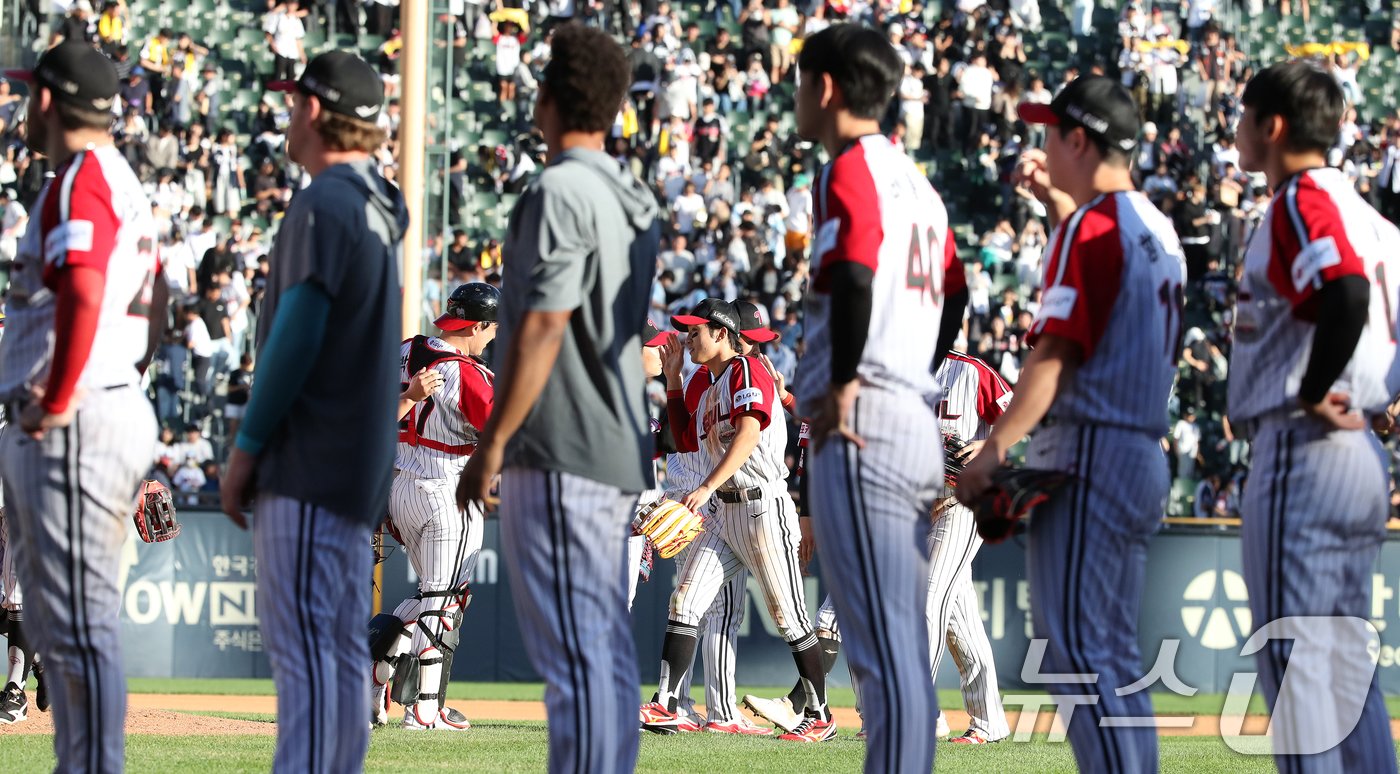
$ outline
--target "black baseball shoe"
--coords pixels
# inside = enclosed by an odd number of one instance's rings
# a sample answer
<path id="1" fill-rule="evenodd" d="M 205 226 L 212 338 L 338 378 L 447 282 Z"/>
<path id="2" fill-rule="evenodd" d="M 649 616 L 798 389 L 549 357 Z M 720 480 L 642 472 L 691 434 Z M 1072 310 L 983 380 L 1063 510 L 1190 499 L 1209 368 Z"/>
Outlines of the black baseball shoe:
<path id="1" fill-rule="evenodd" d="M 11 682 L 7 684 L 4 690 L 0 695 L 0 725 L 14 724 L 28 719 L 28 700 L 22 689 L 15 683 Z"/>
<path id="2" fill-rule="evenodd" d="M 35 704 L 37 709 L 42 712 L 47 712 L 50 707 L 50 702 L 44 668 L 42 662 L 36 662 L 34 666 L 34 674 L 36 681 L 36 695 Z"/>

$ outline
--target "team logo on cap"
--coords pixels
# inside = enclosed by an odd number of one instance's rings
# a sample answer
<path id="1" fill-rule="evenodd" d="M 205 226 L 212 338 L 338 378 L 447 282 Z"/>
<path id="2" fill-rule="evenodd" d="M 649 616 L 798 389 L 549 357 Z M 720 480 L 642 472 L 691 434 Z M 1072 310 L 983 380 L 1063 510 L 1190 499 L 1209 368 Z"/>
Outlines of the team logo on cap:
<path id="1" fill-rule="evenodd" d="M 302 82 L 307 88 L 315 92 L 319 95 L 333 102 L 339 102 L 342 96 L 339 90 L 321 83 L 316 77 L 303 77 Z"/>
<path id="2" fill-rule="evenodd" d="M 738 329 L 737 323 L 728 315 L 718 310 L 711 310 L 710 315 L 716 320 L 731 328 Z"/>
<path id="3" fill-rule="evenodd" d="M 1075 105 L 1070 105 L 1066 107 L 1066 112 L 1070 117 L 1089 128 L 1100 133 L 1106 133 L 1109 128 L 1109 123 L 1105 120 L 1097 116 L 1087 112 L 1082 107 Z"/>

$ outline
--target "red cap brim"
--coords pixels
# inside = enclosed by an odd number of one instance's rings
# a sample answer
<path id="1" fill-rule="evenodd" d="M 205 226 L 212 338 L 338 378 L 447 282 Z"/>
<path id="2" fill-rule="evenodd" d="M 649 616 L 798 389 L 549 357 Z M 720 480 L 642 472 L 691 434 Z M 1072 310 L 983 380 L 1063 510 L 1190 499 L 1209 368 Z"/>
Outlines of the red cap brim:
<path id="1" fill-rule="evenodd" d="M 658 347 L 664 344 L 668 339 L 677 334 L 673 331 L 663 331 L 643 343 L 643 347 Z M 3 321 L 0 321 L 0 325 L 3 325 Z"/>
<path id="2" fill-rule="evenodd" d="M 1029 124 L 1059 125 L 1059 117 L 1051 108 L 1049 104 L 1039 103 L 1021 102 L 1017 108 L 1018 116 L 1025 122 Z"/>
<path id="3" fill-rule="evenodd" d="M 712 322 L 708 319 L 692 315 L 676 315 L 671 318 L 673 326 L 683 330 L 692 325 L 704 325 Z"/>
<path id="4" fill-rule="evenodd" d="M 35 79 L 32 71 L 23 69 L 11 69 L 2 71 L 4 76 L 7 80 L 14 80 L 29 83 L 33 83 Z"/>
<path id="5" fill-rule="evenodd" d="M 773 341 L 779 338 L 779 334 L 767 328 L 755 328 L 740 331 L 743 337 L 754 343 L 765 343 Z"/>
<path id="6" fill-rule="evenodd" d="M 441 330 L 452 332 L 463 330 L 471 326 L 476 324 L 476 322 L 443 315 L 438 318 L 434 324 Z"/>
<path id="7" fill-rule="evenodd" d="M 286 92 L 293 92 L 297 90 L 297 82 L 293 80 L 283 80 L 279 81 L 273 81 L 268 83 L 265 88 L 269 91 Z"/>

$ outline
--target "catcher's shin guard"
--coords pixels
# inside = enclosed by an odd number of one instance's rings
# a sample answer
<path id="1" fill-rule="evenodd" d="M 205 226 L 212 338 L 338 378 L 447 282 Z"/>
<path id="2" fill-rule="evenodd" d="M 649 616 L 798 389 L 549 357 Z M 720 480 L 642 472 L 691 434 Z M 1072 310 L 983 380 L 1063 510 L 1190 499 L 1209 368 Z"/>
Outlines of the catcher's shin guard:
<path id="1" fill-rule="evenodd" d="M 373 617 L 369 625 L 370 652 L 374 665 L 372 675 L 374 690 L 374 696 L 378 701 L 394 673 L 397 662 L 410 650 L 411 634 L 402 620 L 392 614 L 382 613 Z"/>
<path id="2" fill-rule="evenodd" d="M 392 690 L 394 700 L 412 709 L 420 723 L 428 726 L 436 719 L 439 708 L 445 700 L 447 684 L 450 679 L 453 655 L 460 641 L 460 628 L 464 609 L 471 599 L 470 589 L 464 585 L 457 589 L 435 592 L 420 592 L 419 599 L 445 598 L 449 601 L 441 609 L 421 611 L 416 624 L 428 640 L 428 645 L 417 652 L 402 655 L 395 666 Z"/>

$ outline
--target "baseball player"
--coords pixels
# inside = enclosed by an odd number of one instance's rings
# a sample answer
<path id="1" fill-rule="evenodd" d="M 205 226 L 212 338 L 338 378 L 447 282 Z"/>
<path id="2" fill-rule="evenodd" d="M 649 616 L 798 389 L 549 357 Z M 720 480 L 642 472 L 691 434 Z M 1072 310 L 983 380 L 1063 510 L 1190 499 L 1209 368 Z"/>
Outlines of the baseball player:
<path id="1" fill-rule="evenodd" d="M 489 416 L 493 400 L 493 375 L 480 356 L 495 337 L 500 291 L 485 282 L 461 284 L 450 296 L 445 311 L 434 323 L 443 332 L 440 337 L 417 336 L 402 343 L 400 376 L 404 386 L 423 368 L 431 368 L 442 376 L 442 386 L 401 418 L 394 480 L 390 491 L 389 519 L 419 579 L 419 592 L 401 603 L 392 614 L 381 614 L 370 627 L 379 634 L 371 640 L 371 656 L 375 658 L 372 704 L 376 726 L 387 723 L 390 677 L 399 676 L 397 695 L 406 705 L 402 726 L 407 729 L 465 730 L 471 726 L 459 711 L 445 706 L 446 692 L 465 608 L 470 598 L 469 583 L 481 550 L 485 514 L 475 505 L 459 510 L 455 496 L 456 482 Z"/>
<path id="2" fill-rule="evenodd" d="M 701 452 L 708 475 L 680 502 L 695 509 L 715 498 L 708 530 L 693 543 L 671 601 L 671 616 L 663 644 L 660 684 L 656 700 L 641 707 L 644 729 L 666 731 L 677 725 L 676 705 L 679 682 L 697 647 L 698 624 L 726 582 L 746 567 L 762 585 L 771 615 L 791 649 L 808 698 L 804 721 L 780 740 L 817 743 L 835 737 L 836 726 L 825 704 L 825 683 L 817 643 L 806 612 L 797 557 L 798 530 L 795 508 L 787 491 L 784 459 L 787 433 L 785 419 L 773 411 L 779 399 L 772 376 L 758 357 L 741 355 L 739 313 L 732 304 L 713 298 L 704 300 L 688 315 L 673 316 L 673 324 L 689 331 L 686 344 L 692 360 L 716 375 L 691 416 L 680 390 L 680 351 L 672 347 L 662 355 L 668 382 L 668 409 L 678 448 Z"/>
<path id="3" fill-rule="evenodd" d="M 1112 78 L 1086 75 L 1067 85 L 1049 105 L 1020 105 L 1024 121 L 1049 125 L 1045 151 L 1025 155 L 1019 175 L 1059 221 L 1047 258 L 1042 306 L 1027 339 L 1034 347 L 1020 374 L 1015 397 L 961 477 L 955 493 L 964 504 L 977 502 L 1010 448 L 1039 425 L 1027 451 L 1027 467 L 1069 472 L 1077 478 L 1036 509 L 1027 540 L 1027 568 L 1036 636 L 1049 641 L 1041 672 L 1097 676 L 1096 681 L 1050 684 L 1052 694 L 1097 697 L 1074 712 L 1067 731 L 1081 771 L 1155 771 L 1158 763 L 1155 728 L 1103 720 L 1153 716 L 1147 692 L 1117 693 L 1142 675 L 1137 630 L 1148 540 L 1160 524 L 1170 484 L 1160 439 L 1167 433 L 1167 404 L 1180 352 L 1184 256 L 1170 221 L 1133 187 L 1129 163 L 1140 131 L 1137 108 L 1127 90 Z"/>
<path id="4" fill-rule="evenodd" d="M 0 694 L 0 725 L 22 722 L 28 718 L 29 702 L 24 688 L 32 670 L 37 682 L 35 704 L 37 710 L 46 711 L 50 708 L 47 687 L 38 655 L 29 644 L 24 634 L 23 593 L 16 572 L 18 546 L 8 539 L 3 501 L 0 496 L 0 631 L 7 639 L 8 670 L 3 690 Z M 7 426 L 0 420 L 0 434 L 6 432 Z M 3 330 L 3 316 L 0 316 L 0 330 Z"/>
<path id="5" fill-rule="evenodd" d="M 580 25 L 562 25 L 553 34 L 551 56 L 537 98 L 535 117 L 548 146 L 547 165 L 525 190 L 512 214 L 505 251 L 496 404 L 458 487 L 458 504 L 486 501 L 499 471 L 502 544 L 527 653 L 545 681 L 550 743 L 549 771 L 632 771 L 638 748 L 635 650 L 627 608 L 627 541 L 640 493 L 655 486 L 639 337 L 648 308 L 658 242 L 657 205 L 651 192 L 602 150 L 631 76 L 623 50 L 606 33 Z"/>
<path id="6" fill-rule="evenodd" d="M 1238 134 L 1242 168 L 1265 175 L 1274 194 L 1246 249 L 1237 307 L 1229 386 L 1229 419 L 1251 439 L 1254 465 L 1241 503 L 1243 567 L 1255 627 L 1293 616 L 1370 617 L 1371 574 L 1384 536 L 1389 504 L 1387 455 L 1369 429 L 1369 417 L 1382 413 L 1398 385 L 1384 380 L 1394 358 L 1400 233 L 1360 197 L 1344 174 L 1324 163 L 1346 105 L 1341 90 L 1328 72 L 1305 60 L 1262 69 L 1246 86 Z M 1279 771 L 1397 771 L 1388 714 L 1368 650 L 1374 641 L 1369 629 L 1335 629 L 1312 620 L 1306 631 L 1278 634 L 1256 652 Z M 1304 644 L 1323 655 L 1289 665 L 1290 653 Z M 1326 751 L 1310 755 L 1287 754 L 1310 749 Z"/>
<path id="7" fill-rule="evenodd" d="M 157 428 L 151 405 L 139 388 L 137 365 L 146 352 L 151 315 L 152 285 L 160 270 L 154 253 L 157 235 L 143 187 L 111 140 L 110 124 L 119 81 L 113 64 L 99 52 L 79 44 L 62 44 L 43 53 L 32 72 L 6 73 L 30 82 L 26 143 L 54 163 L 54 175 L 41 191 L 14 262 L 9 290 L 5 335 L 0 344 L 0 396 L 11 424 L 0 439 L 0 468 L 6 496 L 6 527 L 12 545 L 22 548 L 12 557 L 24 597 L 24 638 L 43 658 L 52 687 L 57 769 L 67 771 L 120 771 L 124 764 L 125 689 L 119 631 L 118 555 L 125 538 L 137 485 L 153 459 Z"/>
<path id="8" fill-rule="evenodd" d="M 258 346 L 258 375 L 221 486 L 223 511 L 241 527 L 245 497 L 257 491 L 254 536 L 260 622 L 278 694 L 279 733 L 273 768 L 280 773 L 360 770 L 368 744 L 370 701 L 366 668 L 371 659 L 364 627 L 370 612 L 371 534 L 386 512 L 395 456 L 394 422 L 400 389 L 401 295 L 399 276 L 400 243 L 409 217 L 399 190 L 378 173 L 372 155 L 385 139 L 376 123 L 383 101 L 382 83 L 369 65 L 350 53 L 330 51 L 311 59 L 297 82 L 275 82 L 269 87 L 296 94 L 288 134 L 288 153 L 313 179 L 290 203 L 273 247 Z"/>
<path id="9" fill-rule="evenodd" d="M 992 651 L 983 626 L 969 566 L 981 544 L 970 510 L 948 498 L 936 506 L 930 541 L 927 617 L 932 677 L 936 678 L 946 642 L 959 671 L 964 702 L 973 723 L 965 734 L 951 740 L 958 744 L 980 744 L 998 741 L 1010 734 L 999 694 Z M 1011 390 L 1002 377 L 981 360 L 959 352 L 951 352 L 940 362 L 936 376 L 943 399 L 939 402 L 938 415 L 943 432 L 954 432 L 975 445 L 985 439 L 1012 396 Z M 786 729 L 796 724 L 803 705 L 799 686 L 787 696 L 774 699 L 746 695 L 745 704 L 757 714 Z M 829 672 L 840 650 L 840 632 L 830 595 L 819 609 L 817 631 L 823 650 L 824 669 Z M 936 722 L 936 737 L 949 736 L 947 721 L 941 711 Z"/>
<path id="10" fill-rule="evenodd" d="M 834 25 L 808 39 L 798 60 L 802 75 L 797 93 L 798 132 L 820 141 L 832 160 L 822 171 L 818 188 L 805 352 L 796 377 L 801 413 L 811 418 L 812 453 L 808 468 L 813 533 L 822 553 L 822 569 L 839 616 L 854 678 L 861 685 L 869 740 L 864 769 L 871 772 L 927 771 L 932 767 L 934 740 L 926 725 L 936 712 L 924 619 L 927 597 L 927 517 L 943 474 L 934 403 L 938 388 L 931 373 L 940 338 L 954 330 L 963 310 L 943 301 L 948 224 L 944 206 L 924 175 L 879 132 L 879 121 L 904 71 L 900 59 L 878 32 L 853 25 Z"/>

